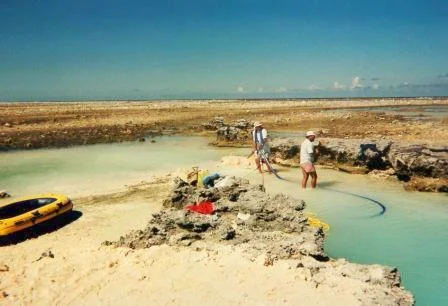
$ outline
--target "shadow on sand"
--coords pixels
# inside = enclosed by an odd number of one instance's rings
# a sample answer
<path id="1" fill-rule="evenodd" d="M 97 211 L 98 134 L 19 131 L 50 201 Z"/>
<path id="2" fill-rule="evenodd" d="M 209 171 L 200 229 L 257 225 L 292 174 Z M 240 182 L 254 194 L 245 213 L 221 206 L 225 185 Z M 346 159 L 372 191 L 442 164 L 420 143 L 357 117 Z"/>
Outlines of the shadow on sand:
<path id="1" fill-rule="evenodd" d="M 0 237 L 0 246 L 5 246 L 19 243 L 29 239 L 37 238 L 41 235 L 53 232 L 77 220 L 82 216 L 82 212 L 73 210 L 59 216 L 18 232 L 9 235 L 4 237 Z"/>

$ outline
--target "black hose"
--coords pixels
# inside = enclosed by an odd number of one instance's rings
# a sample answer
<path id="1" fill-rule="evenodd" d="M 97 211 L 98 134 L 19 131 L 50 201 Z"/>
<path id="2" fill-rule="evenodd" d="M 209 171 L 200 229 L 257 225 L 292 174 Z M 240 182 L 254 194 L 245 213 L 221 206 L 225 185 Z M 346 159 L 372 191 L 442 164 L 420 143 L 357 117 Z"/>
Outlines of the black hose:
<path id="1" fill-rule="evenodd" d="M 272 166 L 269 161 L 267 155 L 266 157 L 264 152 L 261 152 L 260 157 L 261 155 L 261 157 L 267 165 L 269 168 L 274 174 L 278 179 L 283 180 L 287 180 L 278 175 L 277 171 Z"/>
<path id="2" fill-rule="evenodd" d="M 377 214 L 371 217 L 379 216 L 383 215 L 386 211 L 386 206 L 380 202 L 374 199 L 364 196 L 349 192 L 338 190 L 333 189 L 329 188 L 323 188 L 323 189 L 331 191 L 349 195 L 360 198 L 365 199 L 374 203 L 378 205 L 381 209 L 381 211 Z"/>

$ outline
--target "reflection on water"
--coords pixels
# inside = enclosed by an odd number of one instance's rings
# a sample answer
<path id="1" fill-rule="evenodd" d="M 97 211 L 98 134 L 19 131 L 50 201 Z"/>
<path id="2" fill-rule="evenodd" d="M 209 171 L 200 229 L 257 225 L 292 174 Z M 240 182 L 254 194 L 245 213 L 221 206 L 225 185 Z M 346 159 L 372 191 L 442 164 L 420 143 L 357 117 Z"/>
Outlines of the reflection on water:
<path id="1" fill-rule="evenodd" d="M 279 180 L 272 175 L 261 176 L 253 169 L 216 165 L 219 158 L 232 152 L 246 156 L 250 149 L 219 149 L 207 146 L 207 141 L 201 138 L 164 137 L 152 142 L 98 145 L 60 149 L 24 151 L 0 153 L 0 189 L 4 189 L 17 196 L 46 192 L 55 192 L 77 196 L 114 191 L 124 185 L 146 180 L 152 176 L 195 165 L 226 175 L 236 175 L 245 177 L 255 184 L 264 183 L 268 192 L 282 192 L 306 201 L 308 210 L 317 213 L 318 217 L 331 225 L 326 242 L 326 251 L 332 257 L 344 257 L 358 263 L 379 263 L 398 267 L 401 271 L 404 285 L 416 295 L 418 305 L 448 305 L 448 297 L 445 293 L 448 286 L 448 266 L 445 259 L 448 252 L 448 208 L 446 195 L 438 194 L 407 192 L 398 183 L 375 179 L 368 176 L 355 175 L 319 168 L 319 189 L 299 189 L 299 171 L 295 169 L 280 169 L 280 175 L 288 181 Z M 381 208 L 370 201 L 350 193 L 373 199 L 385 205 L 387 209 L 384 215 L 378 216 Z"/>

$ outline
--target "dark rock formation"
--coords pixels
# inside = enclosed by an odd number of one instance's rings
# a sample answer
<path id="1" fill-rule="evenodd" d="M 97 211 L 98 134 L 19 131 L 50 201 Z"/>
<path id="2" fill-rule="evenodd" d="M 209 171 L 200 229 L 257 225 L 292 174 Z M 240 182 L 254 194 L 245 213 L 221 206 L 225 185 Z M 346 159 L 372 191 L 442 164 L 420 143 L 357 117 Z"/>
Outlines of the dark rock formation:
<path id="1" fill-rule="evenodd" d="M 350 139 L 325 138 L 320 139 L 319 152 L 320 150 L 319 163 L 341 163 L 356 166 L 366 167 L 369 169 L 386 169 L 388 162 L 386 156 L 391 146 L 391 142 L 382 140 L 378 141 L 362 139 Z M 300 145 L 303 139 L 281 138 L 270 141 L 271 151 L 275 157 L 276 162 L 287 165 L 299 165 L 299 159 Z"/>
<path id="2" fill-rule="evenodd" d="M 11 195 L 6 191 L 2 191 L 4 190 L 0 191 L 0 198 L 4 198 L 11 197 Z"/>
<path id="3" fill-rule="evenodd" d="M 418 176 L 438 178 L 448 178 L 448 147 L 434 147 L 423 145 L 415 145 L 394 143 L 387 157 L 390 163 L 395 170 L 398 176 L 406 180 L 413 176 Z"/>
<path id="4" fill-rule="evenodd" d="M 223 117 L 214 117 L 214 118 L 209 121 L 209 122 L 202 124 L 202 127 L 206 130 L 210 130 L 215 131 L 219 129 L 220 128 L 225 126 Z"/>
<path id="5" fill-rule="evenodd" d="M 289 166 L 299 166 L 299 158 L 300 146 L 301 142 L 299 139 L 291 138 L 274 138 L 269 141 L 270 148 L 273 159 L 276 163 Z"/>
<path id="6" fill-rule="evenodd" d="M 223 117 L 215 117 L 207 123 L 201 125 L 204 130 L 216 131 L 217 135 L 216 141 L 213 143 L 216 145 L 238 145 L 247 144 L 251 138 L 252 124 L 244 119 L 240 119 L 230 124 L 225 124 Z"/>
<path id="7" fill-rule="evenodd" d="M 333 161 L 339 163 L 346 163 L 355 166 L 367 167 L 369 169 L 385 169 L 387 165 L 387 160 L 386 156 L 392 143 L 393 142 L 381 140 L 355 139 L 347 139 L 327 138 L 321 140 L 320 153 L 320 159 L 324 161 Z"/>
<path id="8" fill-rule="evenodd" d="M 319 164 L 331 165 L 342 171 L 361 173 L 366 173 L 373 170 L 393 169 L 393 173 L 401 180 L 408 182 L 405 186 L 406 189 L 413 190 L 446 192 L 448 188 L 448 147 L 433 147 L 425 145 L 419 145 L 396 143 L 390 141 L 380 140 L 353 139 L 322 138 L 319 147 L 320 155 L 317 162 Z M 301 139 L 289 138 L 279 138 L 271 140 L 270 144 L 274 162 L 289 166 L 299 166 L 299 156 Z"/>

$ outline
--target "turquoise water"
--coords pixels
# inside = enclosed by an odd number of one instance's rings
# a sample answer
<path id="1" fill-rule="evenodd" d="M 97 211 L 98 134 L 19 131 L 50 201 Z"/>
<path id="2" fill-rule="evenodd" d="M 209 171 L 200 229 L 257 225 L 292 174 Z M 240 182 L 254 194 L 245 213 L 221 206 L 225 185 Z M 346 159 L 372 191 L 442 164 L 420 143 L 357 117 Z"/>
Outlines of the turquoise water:
<path id="1" fill-rule="evenodd" d="M 319 177 L 317 190 L 298 189 L 299 174 L 297 169 L 280 169 L 279 174 L 289 180 L 284 182 L 271 175 L 264 175 L 264 179 L 253 169 L 248 169 L 241 166 L 219 166 L 217 162 L 222 156 L 234 153 L 243 155 L 248 153 L 249 149 L 219 149 L 207 146 L 207 141 L 201 138 L 164 137 L 155 139 L 157 143 L 143 142 L 85 146 L 62 149 L 36 150 L 0 153 L 0 190 L 4 189 L 17 196 L 46 192 L 59 192 L 73 197 L 119 190 L 127 184 L 137 183 L 141 180 L 147 180 L 151 177 L 195 165 L 225 174 L 243 176 L 258 184 L 264 182 L 267 192 L 283 192 L 306 201 L 308 210 L 314 212 L 331 227 L 326 240 L 326 251 L 333 258 L 343 257 L 354 262 L 371 264 L 376 263 L 399 267 L 404 285 L 416 295 L 417 305 L 448 305 L 448 265 L 445 258 L 448 253 L 448 197 L 444 194 L 405 192 L 399 183 L 318 168 Z M 372 202 L 335 191 L 345 191 L 373 198 L 383 203 L 388 208 L 383 216 L 376 216 L 381 208 Z"/>
<path id="2" fill-rule="evenodd" d="M 330 257 L 336 258 L 343 257 L 353 262 L 370 264 L 377 263 L 398 267 L 401 273 L 403 285 L 415 294 L 417 305 L 448 305 L 448 264 L 446 258 L 448 251 L 448 198 L 446 194 L 406 192 L 399 183 L 360 175 L 352 175 L 327 169 L 318 169 L 318 186 L 316 190 L 298 188 L 299 176 L 297 169 L 278 172 L 281 176 L 293 182 L 281 181 L 265 174 L 265 186 L 268 191 L 283 192 L 306 201 L 308 211 L 316 213 L 319 218 L 331 226 L 327 236 L 325 248 Z M 341 193 L 340 191 L 350 192 L 375 199 L 386 206 L 385 215 L 377 216 L 381 209 L 376 203 L 350 195 Z"/>
<path id="3" fill-rule="evenodd" d="M 132 142 L 116 144 L 102 144 L 69 148 L 6 152 L 0 153 L 0 190 L 6 190 L 14 195 L 33 194 L 52 191 L 67 194 L 73 197 L 88 195 L 94 193 L 104 193 L 123 188 L 124 184 L 132 184 L 149 178 L 154 175 L 170 172 L 183 167 L 187 168 L 213 160 L 218 160 L 223 155 L 228 154 L 229 150 L 217 150 L 207 145 L 207 140 L 197 137 L 188 138 L 172 136 L 172 137 L 155 138 L 155 143 L 148 142 Z"/>

